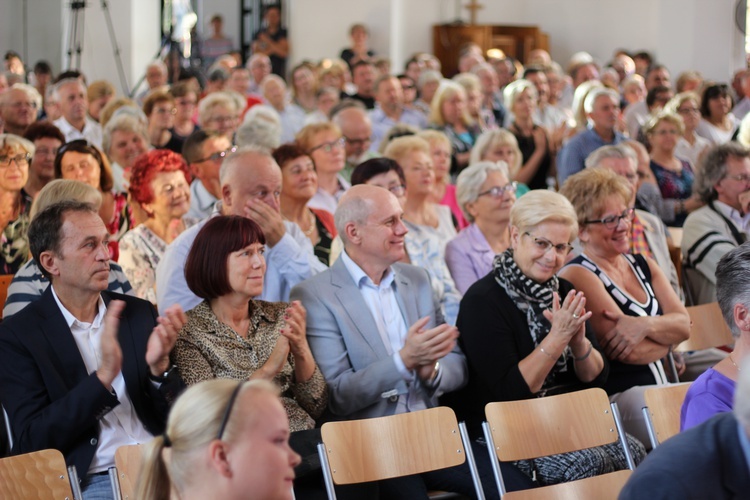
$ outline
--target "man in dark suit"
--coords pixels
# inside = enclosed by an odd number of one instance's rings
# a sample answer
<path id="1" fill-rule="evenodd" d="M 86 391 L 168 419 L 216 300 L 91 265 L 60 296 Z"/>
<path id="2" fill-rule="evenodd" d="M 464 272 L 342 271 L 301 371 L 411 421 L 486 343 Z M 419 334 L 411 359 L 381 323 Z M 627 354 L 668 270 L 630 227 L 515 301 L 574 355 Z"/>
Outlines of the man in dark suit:
<path id="1" fill-rule="evenodd" d="M 35 217 L 28 231 L 32 254 L 52 284 L 39 299 L 0 325 L 0 400 L 8 413 L 14 440 L 13 454 L 17 454 L 52 448 L 61 450 L 68 464 L 76 466 L 86 498 L 105 498 L 112 493 L 106 470 L 114 464 L 114 453 L 119 446 L 144 442 L 164 430 L 169 404 L 182 386 L 178 375 L 169 373 L 169 354 L 186 317 L 179 307 L 171 308 L 164 317 L 158 318 L 152 305 L 147 301 L 106 291 L 109 273 L 108 232 L 99 216 L 89 204 L 67 201 L 50 206 Z"/>
<path id="2" fill-rule="evenodd" d="M 650 500 L 671 499 L 690 500 L 747 498 L 750 492 L 750 362 L 745 362 L 742 367 L 735 395 L 733 412 L 721 414 L 702 424 L 671 438 L 650 453 L 635 471 L 619 495 L 620 500 L 638 500 L 646 498 Z"/>

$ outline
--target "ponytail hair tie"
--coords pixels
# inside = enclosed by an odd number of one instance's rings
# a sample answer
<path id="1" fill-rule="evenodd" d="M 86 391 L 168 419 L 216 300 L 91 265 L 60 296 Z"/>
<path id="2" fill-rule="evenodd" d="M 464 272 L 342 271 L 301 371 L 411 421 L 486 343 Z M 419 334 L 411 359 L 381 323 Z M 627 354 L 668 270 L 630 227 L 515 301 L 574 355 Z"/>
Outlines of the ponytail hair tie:
<path id="1" fill-rule="evenodd" d="M 172 443 L 168 436 L 166 432 L 162 434 L 163 441 L 163 445 L 168 448 L 172 446 Z"/>

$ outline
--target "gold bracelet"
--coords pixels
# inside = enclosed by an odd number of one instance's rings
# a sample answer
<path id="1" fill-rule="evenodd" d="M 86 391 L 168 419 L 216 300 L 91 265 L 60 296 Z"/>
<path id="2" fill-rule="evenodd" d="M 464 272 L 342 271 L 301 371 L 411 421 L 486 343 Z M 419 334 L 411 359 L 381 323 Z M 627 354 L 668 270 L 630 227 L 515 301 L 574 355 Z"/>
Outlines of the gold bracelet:
<path id="1" fill-rule="evenodd" d="M 593 345 L 590 340 L 589 343 L 589 347 L 586 353 L 582 356 L 578 357 L 574 357 L 574 361 L 576 362 L 586 360 L 590 355 L 593 349 Z"/>

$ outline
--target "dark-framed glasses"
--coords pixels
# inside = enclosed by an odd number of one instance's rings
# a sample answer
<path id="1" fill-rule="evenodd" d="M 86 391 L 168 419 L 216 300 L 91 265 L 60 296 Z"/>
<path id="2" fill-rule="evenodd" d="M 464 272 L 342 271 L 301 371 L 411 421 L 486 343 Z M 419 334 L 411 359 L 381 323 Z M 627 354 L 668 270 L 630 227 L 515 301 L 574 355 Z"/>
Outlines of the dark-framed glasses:
<path id="1" fill-rule="evenodd" d="M 543 254 L 547 252 L 553 247 L 557 255 L 564 257 L 568 255 L 574 246 L 569 243 L 562 243 L 556 244 L 545 238 L 535 236 L 529 232 L 523 232 L 532 239 L 535 247 L 539 252 Z"/>
<path id="2" fill-rule="evenodd" d="M 517 192 L 517 182 L 513 181 L 503 186 L 495 186 L 484 192 L 478 193 L 477 197 L 488 195 L 494 198 L 500 198 L 504 197 L 507 192 L 509 194 Z"/>
<path id="3" fill-rule="evenodd" d="M 736 175 L 728 175 L 724 177 L 727 179 L 743 182 L 746 183 L 750 182 L 750 174 L 740 174 Z"/>
<path id="4" fill-rule="evenodd" d="M 354 139 L 346 137 L 344 137 L 345 142 L 351 146 L 355 147 L 358 146 L 363 146 L 372 142 L 372 140 L 370 137 L 358 139 Z"/>
<path id="5" fill-rule="evenodd" d="M 9 167 L 14 162 L 19 167 L 27 166 L 31 158 L 31 155 L 27 153 L 24 153 L 13 156 L 5 155 L 0 156 L 0 167 L 5 168 Z"/>
<path id="6" fill-rule="evenodd" d="M 237 146 L 232 146 L 232 147 L 224 151 L 217 152 L 212 154 L 205 158 L 198 160 L 192 163 L 199 163 L 207 161 L 211 161 L 216 162 L 221 161 L 229 154 L 233 153 L 237 151 Z"/>
<path id="7" fill-rule="evenodd" d="M 628 208 L 619 215 L 614 215 L 606 217 L 601 219 L 593 220 L 585 220 L 584 223 L 587 224 L 600 224 L 604 225 L 608 229 L 614 229 L 619 226 L 620 220 L 625 220 L 628 222 L 632 222 L 634 218 L 635 214 L 635 208 Z"/>
<path id="8" fill-rule="evenodd" d="M 321 149 L 327 153 L 330 153 L 335 148 L 342 149 L 345 145 L 345 139 L 342 137 L 337 140 L 323 143 L 309 150 L 309 154 L 311 154 L 315 151 Z"/>

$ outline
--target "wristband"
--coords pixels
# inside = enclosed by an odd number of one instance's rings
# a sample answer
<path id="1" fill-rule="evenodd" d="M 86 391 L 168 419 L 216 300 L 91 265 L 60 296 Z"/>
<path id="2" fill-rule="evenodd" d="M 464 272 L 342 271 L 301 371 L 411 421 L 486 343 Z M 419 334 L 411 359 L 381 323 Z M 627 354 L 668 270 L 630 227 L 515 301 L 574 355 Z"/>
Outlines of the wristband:
<path id="1" fill-rule="evenodd" d="M 593 345 L 590 340 L 589 342 L 589 346 L 587 352 L 582 356 L 578 357 L 574 357 L 574 361 L 579 362 L 577 361 L 582 361 L 588 358 L 590 355 L 593 349 Z"/>

